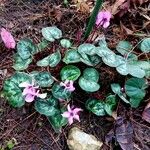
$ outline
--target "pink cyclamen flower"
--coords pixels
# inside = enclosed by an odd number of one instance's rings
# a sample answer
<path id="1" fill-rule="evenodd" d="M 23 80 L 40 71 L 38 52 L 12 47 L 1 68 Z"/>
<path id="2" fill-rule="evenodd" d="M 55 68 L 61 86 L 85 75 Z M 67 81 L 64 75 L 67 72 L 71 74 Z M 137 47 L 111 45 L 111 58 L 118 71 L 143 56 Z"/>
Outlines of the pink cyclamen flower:
<path id="1" fill-rule="evenodd" d="M 80 108 L 71 108 L 69 104 L 68 103 L 67 109 L 69 110 L 65 112 L 61 115 L 65 118 L 68 118 L 69 125 L 71 125 L 73 123 L 73 119 L 75 119 L 80 122 L 79 114 L 77 114 L 81 111 L 84 111 Z"/>
<path id="2" fill-rule="evenodd" d="M 109 11 L 102 11 L 98 13 L 96 21 L 96 24 L 99 28 L 99 26 L 103 26 L 103 28 L 107 28 L 110 24 L 111 14 Z"/>
<path id="3" fill-rule="evenodd" d="M 42 99 L 46 98 L 47 94 L 48 93 L 39 94 L 38 86 L 35 86 L 33 81 L 32 80 L 32 84 L 28 83 L 29 82 L 24 82 L 19 85 L 19 87 L 24 87 L 24 89 L 22 95 L 25 96 L 25 100 L 26 102 L 30 102 L 34 101 L 35 97 L 38 97 Z"/>
<path id="4" fill-rule="evenodd" d="M 0 32 L 2 40 L 7 48 L 10 49 L 10 48 L 14 49 L 16 45 L 16 43 L 13 37 L 10 32 L 9 33 L 6 29 L 2 28 L 1 27 L 1 32 Z"/>
<path id="5" fill-rule="evenodd" d="M 72 92 L 76 89 L 75 88 L 73 85 L 73 81 L 69 80 L 71 81 L 67 80 L 65 82 L 61 82 L 60 85 L 60 86 L 64 86 L 65 88 L 65 90 L 67 90 L 71 92 Z"/>

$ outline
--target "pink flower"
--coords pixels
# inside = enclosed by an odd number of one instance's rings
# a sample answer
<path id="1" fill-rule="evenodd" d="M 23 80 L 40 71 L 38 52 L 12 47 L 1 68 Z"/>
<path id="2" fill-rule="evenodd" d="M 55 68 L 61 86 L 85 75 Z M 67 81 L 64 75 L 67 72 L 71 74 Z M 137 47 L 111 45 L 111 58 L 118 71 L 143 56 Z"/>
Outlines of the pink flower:
<path id="1" fill-rule="evenodd" d="M 10 49 L 10 48 L 14 49 L 16 45 L 16 43 L 13 37 L 10 32 L 9 33 L 6 29 L 2 28 L 1 27 L 1 32 L 0 32 L 2 40 L 7 48 Z"/>
<path id="2" fill-rule="evenodd" d="M 29 82 L 24 82 L 19 85 L 19 87 L 24 87 L 24 89 L 22 95 L 25 96 L 25 100 L 26 102 L 30 102 L 34 101 L 35 97 L 38 97 L 42 99 L 46 98 L 47 94 L 48 93 L 39 94 L 38 86 L 34 86 L 34 82 L 32 80 L 32 84 L 27 83 Z"/>
<path id="3" fill-rule="evenodd" d="M 109 11 L 102 11 L 98 13 L 96 21 L 96 24 L 99 28 L 99 26 L 103 26 L 103 28 L 107 28 L 110 24 L 111 14 Z"/>
<path id="4" fill-rule="evenodd" d="M 68 118 L 69 125 L 71 125 L 73 123 L 73 119 L 75 119 L 79 121 L 80 123 L 80 119 L 78 114 L 80 111 L 84 111 L 82 109 L 78 108 L 70 108 L 70 107 L 69 103 L 67 107 L 68 111 L 65 112 L 61 115 L 65 118 Z"/>
<path id="5" fill-rule="evenodd" d="M 67 90 L 71 92 L 72 92 L 76 89 L 75 88 L 73 85 L 73 81 L 69 80 L 71 81 L 67 80 L 65 82 L 61 82 L 60 85 L 60 86 L 64 86 L 65 88 L 65 90 Z"/>

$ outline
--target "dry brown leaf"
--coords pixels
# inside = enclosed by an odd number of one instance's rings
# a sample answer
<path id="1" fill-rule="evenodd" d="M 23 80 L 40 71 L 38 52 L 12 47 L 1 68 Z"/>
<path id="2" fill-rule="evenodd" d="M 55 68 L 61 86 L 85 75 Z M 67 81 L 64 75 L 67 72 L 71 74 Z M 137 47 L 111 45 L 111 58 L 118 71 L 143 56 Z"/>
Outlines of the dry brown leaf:
<path id="1" fill-rule="evenodd" d="M 73 3 L 74 1 L 76 8 L 77 6 L 78 11 L 79 11 L 83 13 L 90 13 L 92 8 L 93 8 L 92 2 L 91 2 L 87 0 L 73 0 Z"/>
<path id="2" fill-rule="evenodd" d="M 121 23 L 123 22 L 120 22 L 121 29 L 124 34 L 124 30 L 127 35 L 132 35 L 134 32 L 126 27 L 124 27 L 126 26 Z"/>
<path id="3" fill-rule="evenodd" d="M 78 10 L 84 13 L 90 13 L 90 9 L 88 5 L 88 4 L 85 3 L 85 2 L 81 2 L 77 4 L 77 6 Z"/>
<path id="4" fill-rule="evenodd" d="M 119 11 L 118 7 L 119 8 L 125 1 L 126 0 L 116 0 L 116 3 L 115 1 L 114 5 L 111 6 L 111 11 L 112 15 L 114 15 L 118 13 Z"/>
<path id="5" fill-rule="evenodd" d="M 57 19 L 58 22 L 60 22 L 63 15 L 63 14 L 59 7 L 54 7 L 52 11 L 51 10 L 50 15 Z"/>
<path id="6" fill-rule="evenodd" d="M 131 3 L 140 4 L 140 5 L 146 2 L 148 2 L 148 0 L 130 0 L 133 2 Z"/>
<path id="7" fill-rule="evenodd" d="M 142 119 L 143 119 L 148 122 L 150 123 L 150 101 L 145 108 L 142 115 Z"/>
<path id="8" fill-rule="evenodd" d="M 122 117 L 117 117 L 115 124 L 115 129 L 110 131 L 107 135 L 106 137 L 106 141 L 107 145 L 114 137 L 116 139 L 123 150 L 133 150 L 133 138 L 132 140 L 133 136 L 133 128 L 131 123 L 124 118 Z"/>

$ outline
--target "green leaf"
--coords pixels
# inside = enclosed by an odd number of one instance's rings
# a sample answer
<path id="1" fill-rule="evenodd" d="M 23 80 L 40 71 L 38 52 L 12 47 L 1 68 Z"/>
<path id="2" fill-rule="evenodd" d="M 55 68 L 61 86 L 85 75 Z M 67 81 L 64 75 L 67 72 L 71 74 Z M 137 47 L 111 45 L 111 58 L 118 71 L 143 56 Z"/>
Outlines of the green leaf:
<path id="1" fill-rule="evenodd" d="M 125 92 L 124 94 L 121 90 L 121 86 L 119 84 L 115 83 L 114 83 L 112 85 L 111 83 L 111 88 L 113 92 L 119 96 L 125 103 L 129 103 L 129 102 L 126 98 Z"/>
<path id="2" fill-rule="evenodd" d="M 61 128 L 66 125 L 68 121 L 67 118 L 62 117 L 61 113 L 62 114 L 63 113 L 62 109 L 61 111 L 57 111 L 57 113 L 55 115 L 48 117 L 48 119 L 50 123 L 55 131 L 55 132 L 59 133 L 57 132 L 61 132 Z"/>
<path id="3" fill-rule="evenodd" d="M 62 31 L 56 27 L 54 26 L 52 27 L 46 27 L 42 29 L 42 34 L 44 38 L 48 41 L 53 42 L 56 40 L 54 39 L 60 39 L 62 36 Z"/>
<path id="4" fill-rule="evenodd" d="M 48 66 L 53 67 L 58 66 L 56 65 L 60 62 L 61 58 L 61 55 L 59 51 L 56 52 L 48 56 L 37 62 L 37 66 L 45 67 Z"/>
<path id="5" fill-rule="evenodd" d="M 78 78 L 81 74 L 80 69 L 75 66 L 71 65 L 70 65 L 63 67 L 60 73 L 61 79 L 63 81 L 67 80 L 71 80 L 74 81 L 78 79 Z"/>
<path id="6" fill-rule="evenodd" d="M 95 49 L 97 50 L 95 50 L 97 55 L 101 57 L 102 57 L 103 62 L 107 65 L 111 67 L 116 67 L 116 54 L 108 48 L 106 44 L 102 44 L 104 45 L 100 45 L 100 46 Z"/>
<path id="7" fill-rule="evenodd" d="M 137 99 L 139 98 L 133 99 L 135 98 L 130 98 L 130 103 L 131 107 L 136 108 L 139 106 L 142 100 L 143 99 Z"/>
<path id="8" fill-rule="evenodd" d="M 20 83 L 25 82 L 31 82 L 31 78 L 28 74 L 19 72 L 16 73 L 10 78 L 4 81 L 3 92 L 4 96 L 8 101 L 9 104 L 14 107 L 22 107 L 25 103 L 24 97 L 22 95 L 22 90 L 19 86 Z"/>
<path id="9" fill-rule="evenodd" d="M 116 67 L 116 57 L 115 53 L 111 52 L 113 53 L 109 53 L 107 56 L 107 54 L 102 57 L 103 62 L 107 65 L 111 67 Z"/>
<path id="10" fill-rule="evenodd" d="M 111 83 L 111 88 L 114 93 L 116 94 L 120 94 L 121 90 L 121 86 L 119 84 L 115 83 L 113 83 L 112 85 Z"/>
<path id="11" fill-rule="evenodd" d="M 44 39 L 42 39 L 42 40 L 39 44 L 38 42 L 37 48 L 38 46 L 37 50 L 39 50 L 35 53 L 40 52 L 44 49 L 49 45 L 49 41 L 48 41 Z"/>
<path id="12" fill-rule="evenodd" d="M 58 51 L 50 55 L 49 60 L 49 66 L 52 67 L 56 67 L 61 60 L 61 54 L 59 50 L 56 50 Z"/>
<path id="13" fill-rule="evenodd" d="M 135 61 L 131 63 L 128 63 L 127 68 L 128 66 L 128 73 L 135 77 L 139 78 L 143 78 L 145 75 L 145 71 L 142 69 L 141 68 L 138 64 L 139 63 Z"/>
<path id="14" fill-rule="evenodd" d="M 27 59 L 23 59 L 17 54 L 15 54 L 14 57 L 14 61 L 13 68 L 18 71 L 27 69 L 29 65 L 32 61 L 32 58 L 31 57 Z"/>
<path id="15" fill-rule="evenodd" d="M 60 43 L 63 48 L 70 48 L 72 44 L 71 43 L 68 39 L 61 39 Z"/>
<path id="16" fill-rule="evenodd" d="M 117 103 L 116 100 L 116 96 L 114 95 L 110 95 L 106 98 L 105 103 L 105 112 L 106 110 L 107 114 L 112 115 L 112 113 L 114 109 L 115 108 Z"/>
<path id="17" fill-rule="evenodd" d="M 85 55 L 83 59 L 81 56 L 80 60 L 87 65 L 91 66 L 95 66 L 99 64 L 101 62 L 101 58 L 99 56 L 95 55 L 91 56 L 89 55 Z"/>
<path id="18" fill-rule="evenodd" d="M 88 92 L 94 92 L 99 90 L 100 86 L 99 84 L 93 81 L 88 80 L 83 77 L 80 77 L 79 80 L 79 85 L 81 88 L 82 89 Z"/>
<path id="19" fill-rule="evenodd" d="M 63 62 L 67 63 L 65 64 L 76 63 L 80 62 L 80 57 L 81 57 L 77 50 L 69 50 L 65 52 L 65 57 L 63 58 Z"/>
<path id="20" fill-rule="evenodd" d="M 70 98 L 71 94 L 71 92 L 67 90 L 63 89 L 65 88 L 61 86 L 57 83 L 55 83 L 52 88 L 52 93 L 55 98 L 58 99 L 68 100 Z"/>
<path id="21" fill-rule="evenodd" d="M 131 78 L 127 80 L 125 84 L 125 87 L 126 93 L 130 98 L 137 99 L 143 99 L 145 97 L 146 93 L 145 89 L 147 88 L 146 80 L 142 78 L 141 79 L 137 78 Z"/>
<path id="22" fill-rule="evenodd" d="M 49 72 L 43 71 L 45 72 L 40 72 L 34 75 L 34 78 L 36 82 L 37 82 L 40 87 L 50 87 L 53 83 L 54 81 L 52 76 Z"/>
<path id="23" fill-rule="evenodd" d="M 150 51 L 150 38 L 145 38 L 140 44 L 140 50 L 145 53 L 149 53 Z"/>
<path id="24" fill-rule="evenodd" d="M 24 40 L 20 40 L 17 44 L 17 51 L 19 55 L 22 59 L 27 59 L 31 57 L 33 53 L 34 54 L 35 53 L 37 48 L 34 44 L 31 39 L 22 39 Z"/>
<path id="25" fill-rule="evenodd" d="M 98 116 L 102 116 L 106 115 L 105 108 L 105 103 L 103 101 L 95 99 L 89 99 L 87 100 L 85 105 L 88 110 L 92 112 Z"/>
<path id="26" fill-rule="evenodd" d="M 116 47 L 117 50 L 120 54 L 125 55 L 131 51 L 132 49 L 132 44 L 130 42 L 126 41 L 120 41 Z"/>
<path id="27" fill-rule="evenodd" d="M 83 77 L 87 80 L 91 81 L 98 82 L 99 78 L 99 73 L 96 69 L 92 68 L 86 68 L 83 72 Z"/>
<path id="28" fill-rule="evenodd" d="M 128 73 L 128 71 L 127 60 L 121 56 L 117 55 L 116 56 L 116 70 L 122 75 L 127 75 Z"/>
<path id="29" fill-rule="evenodd" d="M 84 59 L 85 57 L 86 59 L 86 54 L 92 56 L 90 55 L 95 55 L 96 54 L 95 51 L 95 46 L 93 44 L 85 43 L 86 44 L 82 44 L 78 47 L 78 51 Z"/>
<path id="30" fill-rule="evenodd" d="M 34 104 L 36 111 L 37 111 L 41 114 L 45 115 L 46 116 L 53 116 L 56 112 L 57 114 L 57 109 L 52 105 L 50 105 L 52 104 L 48 102 L 50 101 L 39 99 L 38 98 L 35 102 L 35 106 Z"/>
<path id="31" fill-rule="evenodd" d="M 37 66 L 44 67 L 49 66 L 49 61 L 50 57 L 49 59 L 50 56 L 48 56 L 46 57 L 41 60 L 40 59 L 37 63 Z"/>

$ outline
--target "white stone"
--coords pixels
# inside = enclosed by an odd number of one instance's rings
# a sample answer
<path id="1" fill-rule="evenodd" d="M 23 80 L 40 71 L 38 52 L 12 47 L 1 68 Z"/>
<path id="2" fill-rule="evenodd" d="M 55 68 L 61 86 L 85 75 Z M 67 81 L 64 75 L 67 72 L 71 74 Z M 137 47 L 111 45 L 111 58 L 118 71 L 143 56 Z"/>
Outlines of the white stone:
<path id="1" fill-rule="evenodd" d="M 67 141 L 68 146 L 70 150 L 100 150 L 100 149 L 103 144 L 103 143 L 97 140 L 96 137 L 95 137 L 92 135 L 86 133 L 79 129 L 80 128 L 75 127 L 71 129 L 69 133 L 69 135 Z"/>

